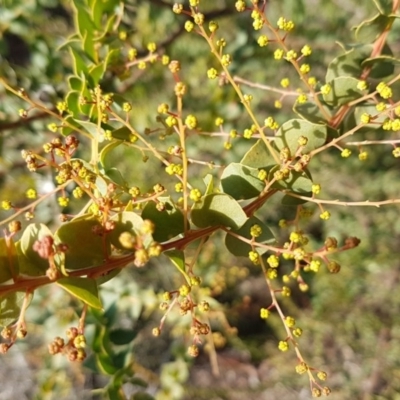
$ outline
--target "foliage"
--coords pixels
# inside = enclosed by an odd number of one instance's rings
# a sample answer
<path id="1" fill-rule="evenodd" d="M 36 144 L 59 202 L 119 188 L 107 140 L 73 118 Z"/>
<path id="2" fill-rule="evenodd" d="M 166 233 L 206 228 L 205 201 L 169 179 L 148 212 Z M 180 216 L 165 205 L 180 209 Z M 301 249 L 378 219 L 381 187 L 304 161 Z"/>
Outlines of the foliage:
<path id="1" fill-rule="evenodd" d="M 302 347 L 303 328 L 317 344 L 321 328 L 306 312 L 302 321 L 301 302 L 312 302 L 317 316 L 343 299 L 349 302 L 372 284 L 360 276 L 365 266 L 353 273 L 351 250 L 363 258 L 367 246 L 359 250 L 362 216 L 354 207 L 380 207 L 400 203 L 397 192 L 391 188 L 399 156 L 400 104 L 398 98 L 399 62 L 390 36 L 397 28 L 399 1 L 375 1 L 364 8 L 369 15 L 354 28 L 354 37 L 343 34 L 340 53 L 331 59 L 317 54 L 319 43 L 307 21 L 313 10 L 301 1 L 288 8 L 267 1 L 205 2 L 193 0 L 184 3 L 75 0 L 63 5 L 53 2 L 17 2 L 2 6 L 0 24 L 7 61 L 1 65 L 1 134 L 2 163 L 15 180 L 4 176 L 1 202 L 4 237 L 0 239 L 1 353 L 5 353 L 28 334 L 29 311 L 38 309 L 49 290 L 63 289 L 67 295 L 48 306 L 48 317 L 32 312 L 44 327 L 68 303 L 55 327 L 67 326 L 67 337 L 53 336 L 48 346 L 50 354 L 81 362 L 96 374 L 109 377 L 95 392 L 111 399 L 148 399 L 154 386 L 158 386 L 157 398 L 183 398 L 191 359 L 198 356 L 203 346 L 216 370 L 217 349 L 240 338 L 227 321 L 236 319 L 229 309 L 223 314 L 224 293 L 231 287 L 262 277 L 267 294 L 263 290 L 256 312 L 259 325 L 274 332 L 274 341 L 267 341 L 265 352 L 273 359 L 272 342 L 282 353 L 295 353 L 275 364 L 292 363 L 294 372 L 308 377 L 313 398 L 331 394 L 323 367 L 315 363 L 324 351 Z M 167 333 L 177 342 L 168 351 L 168 362 L 138 359 L 144 341 L 161 342 Z M 38 8 L 56 17 L 54 24 L 38 30 L 42 20 L 34 18 L 32 32 L 27 23 Z M 347 181 L 353 174 L 369 183 L 350 191 Z M 16 158 L 17 147 L 32 178 L 27 177 Z M 20 43 L 27 55 L 22 58 L 12 51 L 12 44 Z M 229 283 L 229 265 L 236 263 L 235 278 Z M 381 188 L 372 184 L 375 177 L 385 183 Z M 344 320 L 341 315 L 330 323 L 337 326 Z M 398 301 L 380 294 L 381 302 Z M 152 374 L 163 363 L 160 378 Z M 336 294 L 333 289 L 340 284 L 345 287 Z M 361 310 L 355 314 L 361 322 L 364 316 Z M 377 261 L 382 253 L 376 244 Z M 341 272 L 342 281 L 331 275 Z"/>

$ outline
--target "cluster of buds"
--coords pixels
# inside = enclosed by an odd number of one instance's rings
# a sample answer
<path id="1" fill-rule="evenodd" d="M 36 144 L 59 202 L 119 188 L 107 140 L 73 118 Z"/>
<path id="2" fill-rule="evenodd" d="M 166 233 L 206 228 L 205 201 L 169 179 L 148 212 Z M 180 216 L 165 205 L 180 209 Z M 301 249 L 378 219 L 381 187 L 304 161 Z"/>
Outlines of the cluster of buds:
<path id="1" fill-rule="evenodd" d="M 58 354 L 62 354 L 66 356 L 69 361 L 83 361 L 86 357 L 86 353 L 84 349 L 86 346 L 86 338 L 76 327 L 72 327 L 67 330 L 67 343 L 62 337 L 56 337 L 48 346 L 49 353 L 52 355 Z"/>
<path id="2" fill-rule="evenodd" d="M 66 155 L 71 156 L 75 152 L 78 147 L 80 141 L 74 135 L 70 135 L 65 138 L 64 145 L 60 138 L 55 138 L 50 142 L 43 144 L 43 148 L 46 153 L 53 153 L 58 156 L 65 157 Z M 53 131 L 58 127 L 54 124 L 50 124 L 48 128 Z"/>
<path id="3" fill-rule="evenodd" d="M 5 354 L 10 349 L 17 339 L 23 339 L 27 335 L 27 331 L 25 328 L 25 324 L 18 324 L 18 323 L 13 326 L 9 326 L 5 327 L 2 329 L 0 334 L 3 339 L 8 341 L 6 342 L 0 343 L 0 354 Z"/>
<path id="4" fill-rule="evenodd" d="M 32 151 L 28 150 L 22 150 L 21 155 L 24 160 L 26 163 L 27 167 L 30 172 L 37 172 L 35 171 L 43 165 L 39 165 L 38 162 L 37 155 L 35 155 Z"/>

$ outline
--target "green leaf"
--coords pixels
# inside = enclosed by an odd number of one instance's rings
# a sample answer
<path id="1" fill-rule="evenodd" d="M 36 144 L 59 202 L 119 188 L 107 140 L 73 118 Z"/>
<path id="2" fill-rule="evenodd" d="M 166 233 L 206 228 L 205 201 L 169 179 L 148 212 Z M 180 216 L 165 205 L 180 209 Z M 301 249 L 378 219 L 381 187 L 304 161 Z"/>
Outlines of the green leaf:
<path id="1" fill-rule="evenodd" d="M 113 375 L 117 370 L 117 369 L 113 364 L 111 359 L 108 355 L 104 354 L 96 354 L 96 362 L 98 369 L 99 367 L 100 372 L 106 375 Z M 121 398 L 121 399 L 125 399 L 125 397 L 118 397 L 118 399 Z"/>
<path id="2" fill-rule="evenodd" d="M 101 143 L 104 139 L 104 129 L 100 126 L 99 125 L 89 121 L 85 121 L 76 119 L 74 120 L 85 129 L 92 137 L 96 139 Z"/>
<path id="3" fill-rule="evenodd" d="M 120 235 L 124 232 L 128 232 L 134 236 L 140 235 L 142 239 L 144 247 L 148 247 L 153 241 L 153 237 L 150 233 L 144 236 L 140 232 L 141 228 L 143 224 L 143 218 L 134 212 L 127 211 L 123 211 L 113 216 L 111 220 L 116 222 L 116 225 L 112 232 L 109 235 L 109 239 L 113 246 L 121 250 L 125 249 L 121 244 L 119 240 Z"/>
<path id="4" fill-rule="evenodd" d="M 130 136 L 132 133 L 132 131 L 128 128 L 124 126 L 113 131 L 112 130 L 111 136 L 112 134 L 112 138 L 125 141 L 130 142 Z"/>
<path id="5" fill-rule="evenodd" d="M 346 104 L 361 97 L 366 94 L 366 91 L 360 90 L 357 86 L 360 80 L 355 78 L 346 76 L 336 78 L 329 82 L 331 89 L 329 93 L 323 96 L 325 102 L 330 105 L 335 106 L 345 105 Z"/>
<path id="6" fill-rule="evenodd" d="M 116 345 L 126 345 L 130 343 L 136 336 L 137 332 L 132 329 L 125 329 L 119 328 L 111 331 L 109 337 L 111 342 Z"/>
<path id="7" fill-rule="evenodd" d="M 239 203 L 227 194 L 214 193 L 203 197 L 201 201 L 194 204 L 191 214 L 192 221 L 197 227 L 202 228 L 221 225 L 235 229 L 239 229 L 246 221 L 247 217 Z"/>
<path id="8" fill-rule="evenodd" d="M 68 246 L 68 250 L 65 255 L 65 268 L 71 270 L 80 269 L 103 264 L 106 257 L 110 252 L 110 248 L 109 244 L 104 244 L 103 238 L 92 230 L 102 228 L 99 223 L 90 213 L 77 219 L 65 223 L 56 231 L 55 236 L 57 243 L 63 243 Z"/>
<path id="9" fill-rule="evenodd" d="M 292 192 L 305 196 L 310 196 L 312 192 L 312 182 L 311 178 L 308 173 L 304 171 L 300 172 L 295 171 L 291 170 L 289 176 L 284 180 L 280 180 L 273 183 L 272 188 L 283 190 L 282 189 L 290 190 Z M 279 170 L 279 166 L 273 168 L 270 172 L 269 176 L 269 180 L 273 180 L 273 175 L 275 171 Z"/>
<path id="10" fill-rule="evenodd" d="M 363 61 L 362 64 L 363 67 L 370 67 L 371 71 L 369 76 L 375 79 L 381 79 L 389 76 L 393 74 L 395 67 L 400 64 L 400 60 L 392 56 L 388 55 L 382 55 L 372 58 L 368 58 Z"/>
<path id="11" fill-rule="evenodd" d="M 98 65 L 90 67 L 88 73 L 91 83 L 93 87 L 97 86 L 99 82 L 103 77 L 107 66 L 105 62 L 102 62 L 98 64 Z"/>
<path id="12" fill-rule="evenodd" d="M 252 215 L 240 229 L 230 231 L 245 238 L 251 240 L 250 230 L 253 225 L 258 224 L 262 229 L 262 234 L 256 239 L 256 243 L 269 244 L 275 243 L 275 238 L 273 234 L 267 225 L 256 217 Z M 238 256 L 248 257 L 249 253 L 252 249 L 251 245 L 248 244 L 236 237 L 227 233 L 225 240 L 225 244 L 227 248 L 233 255 Z M 268 250 L 260 248 L 256 248 L 258 253 L 261 255 L 265 253 Z"/>
<path id="13" fill-rule="evenodd" d="M 300 103 L 296 102 L 293 108 L 294 112 L 301 117 L 306 120 L 313 123 L 318 124 L 323 124 L 327 122 L 325 117 L 322 113 L 319 107 L 313 102 Z M 331 111 L 328 107 L 324 107 L 328 115 L 331 115 Z"/>
<path id="14" fill-rule="evenodd" d="M 0 283 L 6 282 L 14 277 L 18 277 L 19 265 L 18 258 L 16 248 L 14 242 L 10 237 L 8 244 L 5 238 L 0 238 Z"/>
<path id="15" fill-rule="evenodd" d="M 191 280 L 190 279 L 186 272 L 185 256 L 183 251 L 174 249 L 175 250 L 169 250 L 164 252 L 164 253 L 171 261 L 181 274 L 182 273 L 187 279 Z"/>
<path id="16" fill-rule="evenodd" d="M 73 68 L 74 74 L 78 76 L 82 73 L 86 76 L 88 75 L 88 69 L 86 63 L 83 58 L 81 54 L 78 51 L 71 47 L 69 47 L 69 49 L 73 63 Z"/>
<path id="17" fill-rule="evenodd" d="M 396 17 L 383 15 L 382 14 L 378 14 L 370 19 L 362 22 L 356 27 L 355 34 L 356 40 L 363 43 L 371 43 L 375 41 L 385 30 L 389 30 L 395 18 Z"/>
<path id="18" fill-rule="evenodd" d="M 259 169 L 250 167 L 237 163 L 230 163 L 224 170 L 221 177 L 221 185 L 224 193 L 228 194 L 237 200 L 242 199 L 250 199 L 258 196 L 265 187 L 265 183 L 258 178 Z"/>
<path id="19" fill-rule="evenodd" d="M 113 142 L 107 144 L 101 151 L 99 156 L 99 160 L 102 166 L 105 170 L 107 170 L 113 167 L 114 163 L 109 161 L 108 162 L 109 157 L 107 157 L 111 151 L 122 144 L 122 142 L 120 141 L 111 141 Z"/>
<path id="20" fill-rule="evenodd" d="M 25 292 L 15 292 L 0 296 L 0 326 L 5 327 L 10 325 L 17 320 L 20 314 L 21 308 L 25 298 Z"/>
<path id="21" fill-rule="evenodd" d="M 373 0 L 376 6 L 381 14 L 388 15 L 392 13 L 393 5 L 393 0 Z"/>
<path id="22" fill-rule="evenodd" d="M 211 174 L 207 174 L 203 179 L 204 184 L 205 182 L 206 188 L 205 195 L 207 195 L 213 193 L 214 189 L 214 179 L 212 175 Z"/>
<path id="23" fill-rule="evenodd" d="M 66 278 L 59 279 L 56 283 L 69 293 L 78 299 L 82 301 L 91 307 L 98 309 L 102 309 L 102 305 L 99 297 L 97 285 L 96 280 L 89 278 L 68 277 Z"/>
<path id="24" fill-rule="evenodd" d="M 80 0 L 72 0 L 75 7 L 75 26 L 77 26 L 80 35 L 83 40 L 88 31 L 93 34 L 95 30 L 95 26 L 87 9 L 85 3 Z"/>
<path id="25" fill-rule="evenodd" d="M 355 121 L 360 121 L 363 114 L 366 113 L 372 116 L 378 115 L 378 111 L 376 109 L 375 105 L 371 104 L 364 104 L 366 105 L 362 105 L 355 108 L 354 115 Z M 368 124 L 363 127 L 359 130 L 357 132 L 369 131 L 374 130 L 381 130 L 383 122 L 388 118 L 385 114 L 381 113 L 381 115 L 380 115 L 373 120 L 373 123 Z"/>
<path id="26" fill-rule="evenodd" d="M 333 81 L 335 78 L 343 76 L 350 76 L 359 79 L 363 70 L 365 67 L 365 61 L 370 59 L 373 49 L 373 45 L 368 44 L 354 46 L 343 54 L 335 58 L 329 65 L 326 76 L 326 82 Z M 393 56 L 393 54 L 389 47 L 385 45 L 382 50 L 381 56 Z M 379 65 L 370 72 L 370 77 L 375 77 L 380 75 Z M 387 72 L 385 67 L 385 73 Z"/>
<path id="27" fill-rule="evenodd" d="M 249 167 L 258 168 L 263 168 L 271 165 L 275 165 L 276 163 L 262 139 L 259 139 L 247 152 L 244 156 L 240 162 L 240 164 L 243 164 Z"/>
<path id="28" fill-rule="evenodd" d="M 160 211 L 156 208 L 156 203 L 152 201 L 147 203 L 142 212 L 142 218 L 147 219 L 153 222 L 155 226 L 155 230 L 153 234 L 154 239 L 158 242 L 163 242 L 171 239 L 184 232 L 184 217 L 181 210 L 175 206 L 175 204 L 170 197 L 159 197 L 158 200 L 165 205 L 164 210 Z"/>
<path id="29" fill-rule="evenodd" d="M 19 256 L 20 268 L 20 274 L 32 276 L 39 276 L 44 275 L 49 266 L 48 260 L 40 257 L 38 253 L 33 250 L 33 246 L 36 241 L 42 239 L 47 236 L 53 237 L 52 232 L 43 224 L 30 224 L 24 231 L 20 240 L 16 245 L 17 254 L 21 251 L 21 256 Z"/>
<path id="30" fill-rule="evenodd" d="M 316 124 L 300 119 L 293 119 L 286 122 L 281 126 L 276 134 L 275 144 L 279 150 L 285 147 L 289 148 L 292 157 L 294 156 L 299 148 L 298 139 L 302 136 L 306 137 L 308 140 L 307 144 L 303 148 L 302 153 L 305 154 L 324 145 L 327 138 L 327 129 L 326 125 Z"/>
<path id="31" fill-rule="evenodd" d="M 110 168 L 105 171 L 104 175 L 108 178 L 113 182 L 122 187 L 128 188 L 128 184 L 126 181 L 118 168 L 114 167 L 115 168 Z"/>

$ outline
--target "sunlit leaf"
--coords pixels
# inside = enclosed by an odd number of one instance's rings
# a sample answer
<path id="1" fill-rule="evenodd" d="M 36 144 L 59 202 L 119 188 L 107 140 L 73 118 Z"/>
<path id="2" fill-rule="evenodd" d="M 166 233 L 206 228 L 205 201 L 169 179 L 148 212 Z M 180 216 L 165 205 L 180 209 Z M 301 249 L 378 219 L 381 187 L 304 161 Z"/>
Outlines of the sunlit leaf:
<path id="1" fill-rule="evenodd" d="M 291 119 L 280 126 L 276 136 L 275 144 L 279 150 L 286 147 L 290 150 L 291 157 L 295 155 L 299 147 L 298 141 L 301 136 L 307 138 L 307 144 L 302 149 L 302 153 L 305 154 L 324 145 L 327 138 L 327 129 L 326 125 L 316 124 L 300 119 Z"/>
<path id="2" fill-rule="evenodd" d="M 250 167 L 237 163 L 230 163 L 224 170 L 221 177 L 221 185 L 224 193 L 228 194 L 237 200 L 242 199 L 250 199 L 258 196 L 265 186 L 265 183 L 258 178 L 259 169 Z"/>
<path id="3" fill-rule="evenodd" d="M 0 238 L 0 283 L 3 283 L 13 278 L 18 276 L 19 266 L 18 258 L 16 248 L 14 243 L 12 239 L 7 242 L 5 238 Z"/>
<path id="4" fill-rule="evenodd" d="M 22 304 L 23 304 L 26 294 L 23 292 L 19 291 L 0 296 L 0 326 L 5 327 L 11 324 L 17 320 L 20 314 Z"/>
<path id="5" fill-rule="evenodd" d="M 59 279 L 56 283 L 64 289 L 69 293 L 78 299 L 82 301 L 91 307 L 101 309 L 102 305 L 98 294 L 98 290 L 96 280 L 89 278 L 68 277 L 66 278 Z"/>
<path id="6" fill-rule="evenodd" d="M 247 216 L 237 201 L 228 195 L 215 193 L 206 196 L 199 202 L 193 206 L 191 214 L 192 221 L 197 227 L 202 228 L 210 226 L 216 226 L 220 225 L 236 229 L 240 228 L 247 220 Z"/>

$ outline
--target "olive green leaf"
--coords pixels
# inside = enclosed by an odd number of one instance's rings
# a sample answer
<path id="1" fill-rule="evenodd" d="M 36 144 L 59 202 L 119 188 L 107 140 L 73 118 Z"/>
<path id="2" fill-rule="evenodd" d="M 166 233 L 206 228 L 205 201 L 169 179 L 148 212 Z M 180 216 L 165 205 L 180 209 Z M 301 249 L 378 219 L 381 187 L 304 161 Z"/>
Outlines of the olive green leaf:
<path id="1" fill-rule="evenodd" d="M 237 201 L 227 194 L 221 194 L 216 193 L 204 196 L 200 202 L 194 204 L 191 213 L 192 222 L 199 228 L 204 228 L 210 226 L 216 226 L 221 225 L 235 229 L 239 229 L 247 220 L 247 216 Z"/>
<path id="2" fill-rule="evenodd" d="M 147 219 L 153 222 L 155 226 L 155 230 L 153 234 L 154 239 L 158 242 L 163 242 L 171 239 L 184 232 L 184 217 L 181 210 L 175 206 L 175 204 L 170 197 L 159 197 L 158 200 L 164 205 L 164 209 L 160 211 L 156 208 L 156 203 L 152 201 L 147 203 L 142 212 L 142 218 Z"/>
<path id="3" fill-rule="evenodd" d="M 258 196 L 265 186 L 265 183 L 258 178 L 259 169 L 250 167 L 237 163 L 231 163 L 225 168 L 221 177 L 221 184 L 223 192 L 230 195 L 236 200 L 253 198 Z"/>
<path id="4" fill-rule="evenodd" d="M 279 150 L 283 148 L 289 148 L 291 155 L 295 155 L 299 147 L 298 141 L 301 136 L 307 138 L 307 144 L 302 148 L 302 153 L 305 154 L 324 145 L 327 139 L 328 134 L 327 131 L 327 126 L 322 124 L 315 124 L 305 120 L 299 119 L 291 119 L 280 126 L 280 127 L 276 135 L 275 145 Z"/>
<path id="5" fill-rule="evenodd" d="M 101 309 L 102 307 L 101 301 L 99 297 L 97 284 L 95 279 L 88 278 L 68 277 L 60 279 L 56 282 L 59 286 L 78 299 L 82 301 L 91 307 Z"/>
<path id="6" fill-rule="evenodd" d="M 68 246 L 68 250 L 65 255 L 65 268 L 68 270 L 74 270 L 102 264 L 106 256 L 110 254 L 110 246 L 96 230 L 102 229 L 99 223 L 91 214 L 86 214 L 72 221 L 64 223 L 56 232 L 54 236 L 57 243 L 63 243 Z"/>

